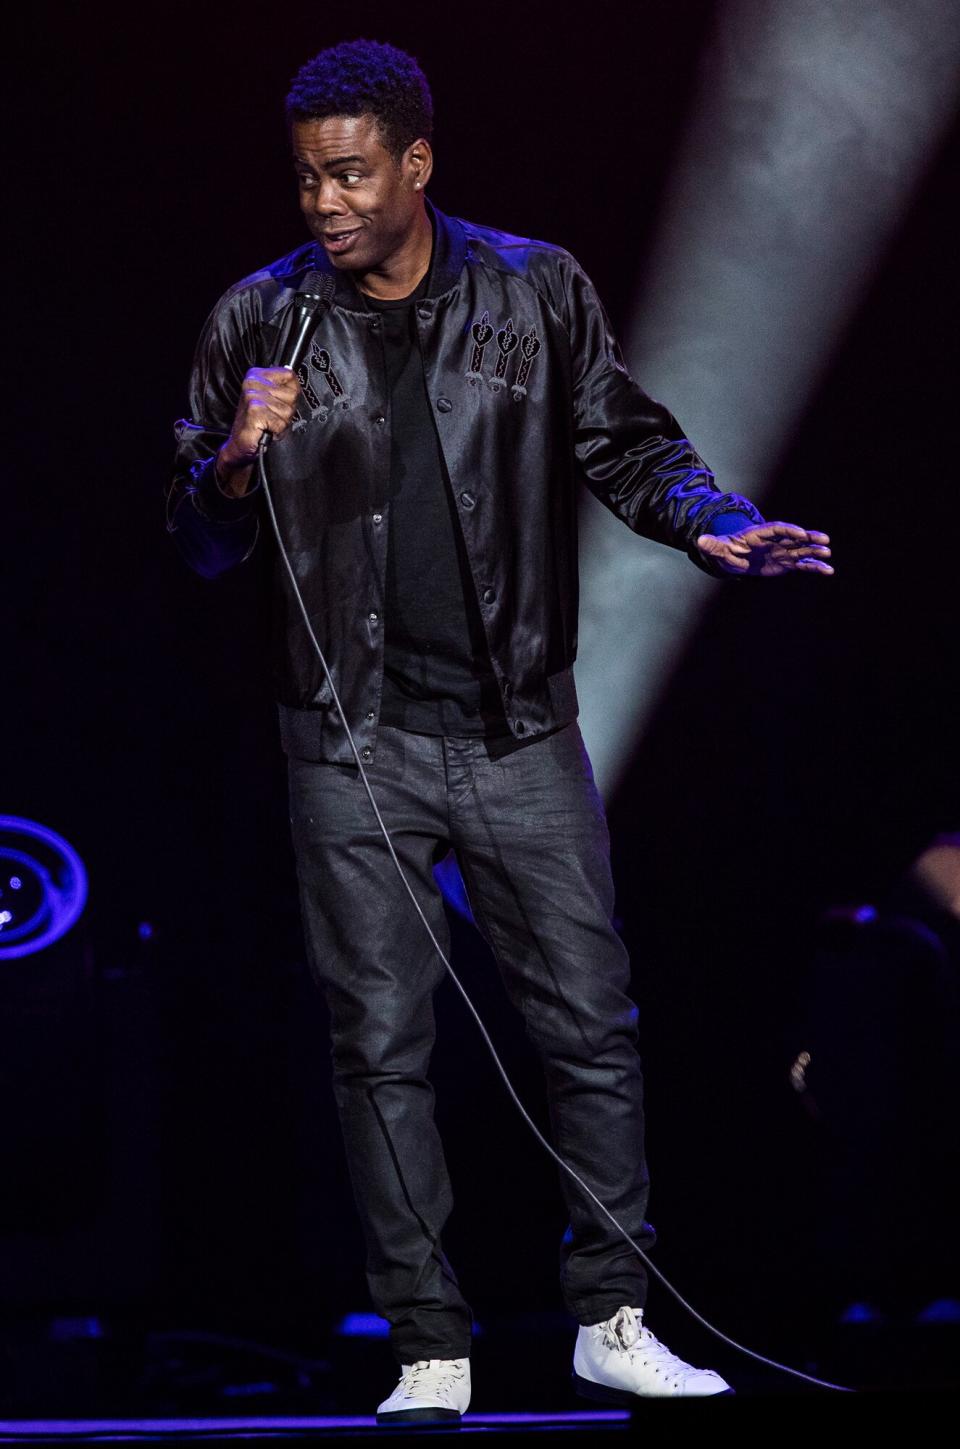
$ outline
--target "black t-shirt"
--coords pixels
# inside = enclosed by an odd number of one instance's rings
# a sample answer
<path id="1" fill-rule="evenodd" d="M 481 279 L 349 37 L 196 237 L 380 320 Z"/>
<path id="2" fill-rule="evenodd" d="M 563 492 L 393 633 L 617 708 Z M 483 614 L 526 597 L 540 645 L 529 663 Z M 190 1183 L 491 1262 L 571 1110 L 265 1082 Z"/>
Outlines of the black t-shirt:
<path id="1" fill-rule="evenodd" d="M 380 722 L 420 733 L 461 736 L 510 734 L 488 651 L 474 586 L 428 397 L 413 307 L 429 286 L 430 271 L 407 298 L 385 301 L 363 294 L 365 303 L 381 315 L 391 430 L 390 512 L 386 578 L 384 676 Z"/>

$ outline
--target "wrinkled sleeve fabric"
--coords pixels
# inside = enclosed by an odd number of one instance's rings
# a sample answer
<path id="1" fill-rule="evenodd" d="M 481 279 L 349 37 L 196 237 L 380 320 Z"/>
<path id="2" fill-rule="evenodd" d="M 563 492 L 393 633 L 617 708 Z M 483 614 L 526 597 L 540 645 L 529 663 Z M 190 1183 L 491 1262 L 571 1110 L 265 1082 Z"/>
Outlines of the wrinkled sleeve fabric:
<path id="1" fill-rule="evenodd" d="M 253 552 L 259 536 L 259 485 L 256 481 L 245 496 L 237 499 L 223 492 L 215 474 L 215 457 L 230 432 L 247 369 L 257 365 L 256 344 L 259 316 L 255 290 L 249 287 L 228 291 L 209 316 L 196 346 L 189 388 L 190 416 L 175 423 L 176 448 L 173 477 L 166 496 L 166 526 L 184 559 L 198 574 L 211 579 L 246 560 Z"/>
<path id="2" fill-rule="evenodd" d="M 562 253 L 564 318 L 570 337 L 573 393 L 574 448 L 585 483 L 597 498 L 636 533 L 686 551 L 699 568 L 715 577 L 729 576 L 696 548 L 696 538 L 705 533 L 729 534 L 765 520 L 748 498 L 719 490 L 713 476 L 669 411 L 647 395 L 629 375 L 602 304 L 589 278 L 570 253 Z"/>

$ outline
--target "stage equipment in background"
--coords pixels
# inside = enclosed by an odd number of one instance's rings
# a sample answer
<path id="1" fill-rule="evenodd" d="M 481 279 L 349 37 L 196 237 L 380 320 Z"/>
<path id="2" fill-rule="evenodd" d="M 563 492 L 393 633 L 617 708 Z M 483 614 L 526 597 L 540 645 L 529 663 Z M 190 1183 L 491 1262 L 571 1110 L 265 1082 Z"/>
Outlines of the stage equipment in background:
<path id="1" fill-rule="evenodd" d="M 948 833 L 931 839 L 878 905 L 834 906 L 819 921 L 812 955 L 801 982 L 802 1019 L 795 1034 L 789 1081 L 813 1126 L 806 1141 L 810 1158 L 801 1175 L 818 1185 L 809 1230 L 813 1260 L 822 1266 L 841 1321 L 878 1321 L 887 1316 L 941 1316 L 960 1299 L 960 1252 L 957 1245 L 955 1206 L 960 1185 L 960 1152 L 955 1125 L 960 1109 L 956 1065 L 960 1049 L 960 833 Z"/>

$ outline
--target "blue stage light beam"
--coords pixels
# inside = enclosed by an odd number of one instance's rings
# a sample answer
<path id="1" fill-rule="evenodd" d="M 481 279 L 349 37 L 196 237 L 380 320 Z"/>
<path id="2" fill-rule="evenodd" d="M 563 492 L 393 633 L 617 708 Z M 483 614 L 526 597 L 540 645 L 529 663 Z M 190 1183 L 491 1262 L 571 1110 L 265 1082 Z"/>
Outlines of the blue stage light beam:
<path id="1" fill-rule="evenodd" d="M 860 302 L 956 108 L 960 83 L 960 4 L 946 0 L 727 0 L 705 55 L 699 94 L 624 350 L 628 367 L 644 388 L 674 411 L 723 488 L 745 493 L 762 506 L 764 491 L 843 330 Z M 682 555 L 631 535 L 590 497 L 582 517 L 580 659 L 576 670 L 583 730 L 602 792 L 611 795 L 705 604 L 722 585 L 699 575 Z M 829 530 L 828 517 L 794 521 Z"/>

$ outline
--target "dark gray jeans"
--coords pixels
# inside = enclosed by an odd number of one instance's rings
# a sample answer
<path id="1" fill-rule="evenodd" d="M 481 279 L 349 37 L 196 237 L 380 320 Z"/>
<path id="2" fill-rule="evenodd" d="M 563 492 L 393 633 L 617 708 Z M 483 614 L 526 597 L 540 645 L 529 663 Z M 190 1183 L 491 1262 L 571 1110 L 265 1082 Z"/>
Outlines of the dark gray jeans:
<path id="1" fill-rule="evenodd" d="M 649 1188 L 643 1141 L 643 1088 L 627 954 L 611 923 L 613 896 L 606 818 L 579 729 L 575 722 L 496 759 L 496 746 L 477 739 L 417 735 L 381 725 L 368 775 L 402 865 L 444 950 L 450 935 L 432 869 L 439 845 L 454 847 L 474 914 L 544 1065 L 555 1146 L 646 1251 L 656 1238 L 645 1218 Z M 292 830 L 309 961 L 330 1008 L 335 1090 L 355 1198 L 367 1241 L 367 1276 L 375 1308 L 390 1322 L 392 1346 L 399 1361 L 466 1356 L 470 1350 L 471 1315 L 440 1245 L 452 1198 L 427 1072 L 435 1031 L 432 996 L 445 971 L 392 865 L 356 767 L 289 759 Z M 561 1175 L 571 1224 L 562 1248 L 561 1284 L 567 1308 L 580 1323 L 598 1323 L 623 1305 L 644 1306 L 647 1283 L 642 1263 L 565 1174 Z"/>

